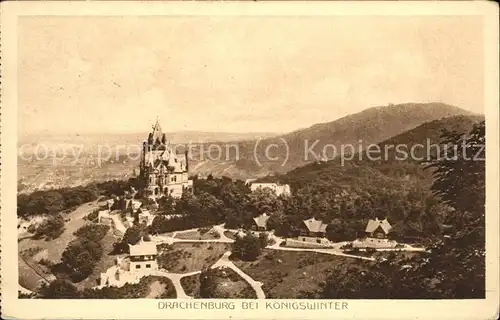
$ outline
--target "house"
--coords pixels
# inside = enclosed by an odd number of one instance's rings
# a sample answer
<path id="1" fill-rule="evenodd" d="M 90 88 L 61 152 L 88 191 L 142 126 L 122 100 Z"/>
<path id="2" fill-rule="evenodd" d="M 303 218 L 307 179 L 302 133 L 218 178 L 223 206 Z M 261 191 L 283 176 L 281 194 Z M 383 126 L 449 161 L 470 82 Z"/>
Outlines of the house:
<path id="1" fill-rule="evenodd" d="M 329 241 L 325 237 L 327 225 L 320 220 L 314 219 L 314 217 L 303 221 L 302 222 L 299 227 L 300 233 L 299 240 L 304 241 L 319 243 L 325 243 Z"/>
<path id="2" fill-rule="evenodd" d="M 129 255 L 130 263 L 130 272 L 143 272 L 158 269 L 157 259 L 158 253 L 156 243 L 152 241 L 141 241 L 135 245 L 129 245 L 129 249 L 130 253 Z"/>
<path id="3" fill-rule="evenodd" d="M 250 186 L 251 191 L 254 192 L 259 189 L 269 189 L 279 196 L 280 195 L 288 196 L 291 194 L 290 187 L 288 184 L 268 183 L 251 183 Z"/>
<path id="4" fill-rule="evenodd" d="M 377 218 L 373 219 L 375 220 L 371 219 L 369 220 L 365 229 L 365 231 L 368 237 L 380 239 L 385 239 L 389 233 L 392 228 L 391 224 L 386 220 L 388 219 L 380 220 Z"/>
<path id="5" fill-rule="evenodd" d="M 253 218 L 253 223 L 251 227 L 252 230 L 257 231 L 266 231 L 267 229 L 267 222 L 270 217 L 270 216 L 265 213 Z"/>

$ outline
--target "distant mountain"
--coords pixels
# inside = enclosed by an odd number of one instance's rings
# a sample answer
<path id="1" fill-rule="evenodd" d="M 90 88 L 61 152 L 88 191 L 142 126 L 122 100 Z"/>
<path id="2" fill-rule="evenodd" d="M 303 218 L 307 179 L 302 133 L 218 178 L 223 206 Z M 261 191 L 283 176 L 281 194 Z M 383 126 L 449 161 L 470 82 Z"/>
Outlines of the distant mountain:
<path id="1" fill-rule="evenodd" d="M 471 113 L 460 108 L 440 103 L 409 103 L 405 104 L 374 107 L 330 122 L 317 124 L 310 127 L 279 136 L 258 140 L 237 142 L 239 155 L 232 149 L 221 146 L 222 152 L 218 160 L 212 160 L 205 157 L 196 162 L 195 171 L 202 174 L 224 175 L 236 178 L 260 177 L 275 173 L 284 173 L 298 167 L 321 160 L 330 160 L 341 153 L 341 146 L 352 146 L 353 150 L 346 148 L 345 152 L 358 152 L 371 144 L 376 144 L 405 132 L 427 122 L 458 115 L 471 116 Z M 217 155 L 212 154 L 212 159 Z"/>
<path id="2" fill-rule="evenodd" d="M 476 115 L 460 115 L 427 122 L 415 128 L 385 140 L 378 144 L 379 150 L 381 150 L 380 159 L 376 159 L 374 154 L 370 159 L 365 152 L 355 155 L 352 160 L 346 160 L 342 162 L 339 158 L 332 161 L 312 163 L 295 169 L 277 178 L 267 177 L 260 180 L 280 180 L 287 183 L 303 185 L 316 181 L 335 179 L 339 181 L 349 180 L 353 177 L 349 178 L 353 171 L 363 175 L 374 175 L 380 179 L 396 178 L 405 180 L 412 179 L 420 179 L 429 180 L 431 172 L 423 170 L 422 162 L 437 151 L 437 147 L 442 148 L 441 135 L 444 130 L 459 132 L 466 134 L 473 128 L 474 124 L 484 120 L 484 116 Z M 401 146 L 400 150 L 407 152 L 408 156 L 404 158 L 404 154 L 398 154 L 395 150 L 395 146 Z"/>

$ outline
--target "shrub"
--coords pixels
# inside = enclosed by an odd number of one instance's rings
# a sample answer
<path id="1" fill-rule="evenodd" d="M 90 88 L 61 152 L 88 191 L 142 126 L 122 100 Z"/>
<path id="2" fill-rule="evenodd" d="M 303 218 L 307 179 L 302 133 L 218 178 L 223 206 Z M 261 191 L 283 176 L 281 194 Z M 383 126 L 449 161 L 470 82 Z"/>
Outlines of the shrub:
<path id="1" fill-rule="evenodd" d="M 58 238 L 64 231 L 64 220 L 61 215 L 55 215 L 51 216 L 42 222 L 36 229 L 34 236 L 34 238 L 38 239 L 43 238 L 46 240 L 50 240 Z"/>
<path id="2" fill-rule="evenodd" d="M 370 254 L 372 254 L 376 252 L 377 250 L 375 248 L 369 247 L 370 248 L 366 248 L 366 252 Z"/>
<path id="3" fill-rule="evenodd" d="M 86 224 L 78 229 L 74 234 L 76 236 L 80 238 L 85 238 L 90 240 L 94 242 L 98 242 L 104 238 L 108 232 L 110 228 L 110 227 L 106 225 L 96 224 Z"/>
<path id="4" fill-rule="evenodd" d="M 200 233 L 202 235 L 208 232 L 209 230 L 210 232 L 210 228 L 204 227 L 200 227 L 202 228 L 198 228 L 198 230 Z"/>
<path id="5" fill-rule="evenodd" d="M 93 221 L 98 222 L 95 220 L 97 220 L 99 212 L 99 210 L 95 210 L 91 212 L 84 218 L 90 221 Z"/>
<path id="6" fill-rule="evenodd" d="M 199 278 L 200 282 L 200 297 L 203 298 L 215 298 L 216 296 L 216 290 L 217 284 L 215 279 L 216 275 L 216 271 L 212 269 L 204 269 L 200 274 Z"/>
<path id="7" fill-rule="evenodd" d="M 69 282 L 65 280 L 60 280 L 58 279 L 53 281 L 49 284 L 43 283 L 40 291 L 42 298 L 57 299 L 61 299 L 78 298 L 78 290 L 74 285 Z"/>
<path id="8" fill-rule="evenodd" d="M 122 241 L 128 244 L 134 245 L 138 243 L 141 240 L 142 236 L 142 230 L 137 226 L 133 226 L 129 228 L 128 228 L 125 233 Z"/>
<path id="9" fill-rule="evenodd" d="M 218 239 L 222 236 L 220 234 L 217 230 L 213 230 L 211 231 L 210 232 L 211 236 L 212 236 L 217 239 Z"/>
<path id="10" fill-rule="evenodd" d="M 346 244 L 341 246 L 340 249 L 344 250 L 348 250 L 353 248 L 353 244 L 350 242 Z"/>
<path id="11" fill-rule="evenodd" d="M 268 245 L 269 239 L 268 234 L 264 232 L 265 233 L 260 233 L 258 238 L 260 243 L 260 247 L 263 248 L 264 248 Z"/>
<path id="12" fill-rule="evenodd" d="M 234 255 L 238 258 L 245 261 L 252 261 L 256 260 L 260 253 L 262 248 L 260 239 L 250 234 L 248 234 L 242 237 L 238 237 L 233 244 L 233 248 L 232 250 Z"/>
<path id="13" fill-rule="evenodd" d="M 33 234 L 35 233 L 37 229 L 37 225 L 33 223 L 34 224 L 30 224 L 27 229 L 28 232 Z"/>
<path id="14" fill-rule="evenodd" d="M 50 268 L 51 267 L 55 264 L 50 260 L 46 258 L 41 258 L 43 259 L 40 259 L 39 263 L 46 266 Z"/>
<path id="15" fill-rule="evenodd" d="M 102 257 L 103 251 L 102 245 L 86 238 L 79 238 L 69 243 L 62 255 L 61 261 L 71 272 L 71 277 L 76 281 L 84 279 L 92 273 L 96 263 Z"/>

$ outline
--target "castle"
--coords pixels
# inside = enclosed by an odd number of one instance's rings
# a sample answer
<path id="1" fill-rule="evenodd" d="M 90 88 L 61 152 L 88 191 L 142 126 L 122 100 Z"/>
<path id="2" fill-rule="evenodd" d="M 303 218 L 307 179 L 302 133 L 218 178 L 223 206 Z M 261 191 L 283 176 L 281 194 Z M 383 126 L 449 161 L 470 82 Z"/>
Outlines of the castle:
<path id="1" fill-rule="evenodd" d="M 158 119 L 153 127 L 153 131 L 149 135 L 147 141 L 143 141 L 143 147 L 140 165 L 140 176 L 145 182 L 145 190 L 148 197 L 155 199 L 163 196 L 170 195 L 175 198 L 180 198 L 184 191 L 192 189 L 192 180 L 188 180 L 188 168 L 189 168 L 187 151 L 183 154 L 177 154 L 168 141 L 167 142 L 166 136 L 162 131 Z"/>

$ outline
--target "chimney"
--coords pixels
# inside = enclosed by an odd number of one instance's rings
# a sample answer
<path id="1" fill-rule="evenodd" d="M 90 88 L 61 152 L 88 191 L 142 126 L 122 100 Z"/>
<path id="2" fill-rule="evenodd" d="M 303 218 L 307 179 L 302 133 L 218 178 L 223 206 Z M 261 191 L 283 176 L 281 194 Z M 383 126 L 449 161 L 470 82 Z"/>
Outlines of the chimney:
<path id="1" fill-rule="evenodd" d="M 188 152 L 189 151 L 185 150 L 185 161 L 186 161 L 185 163 L 186 171 L 190 170 L 189 169 L 189 163 L 188 156 Z"/>

